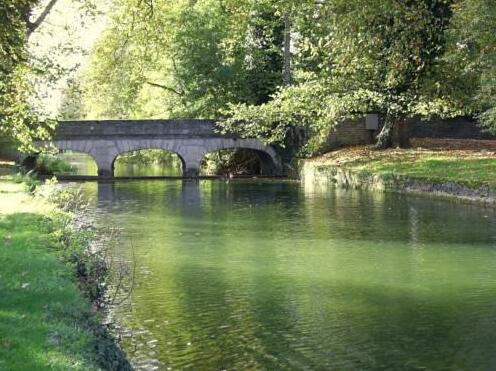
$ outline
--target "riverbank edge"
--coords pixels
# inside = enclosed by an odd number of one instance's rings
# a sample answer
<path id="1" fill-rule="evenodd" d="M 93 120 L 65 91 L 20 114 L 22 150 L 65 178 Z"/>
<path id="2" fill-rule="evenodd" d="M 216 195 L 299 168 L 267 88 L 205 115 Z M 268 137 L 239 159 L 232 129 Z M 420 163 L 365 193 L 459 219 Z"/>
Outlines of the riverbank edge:
<path id="1" fill-rule="evenodd" d="M 83 236 L 88 232 L 91 236 L 87 248 L 81 253 L 75 252 L 67 263 L 75 267 L 74 274 L 78 283 L 78 287 L 84 298 L 87 298 L 94 311 L 89 322 L 90 330 L 94 336 L 94 357 L 99 366 L 104 370 L 132 371 L 133 367 L 115 335 L 113 323 L 105 324 L 104 319 L 109 317 L 109 302 L 106 281 L 107 275 L 112 268 L 101 254 L 93 248 L 91 243 L 95 242 L 108 243 L 109 239 L 102 236 L 103 231 L 96 229 L 93 220 L 89 219 L 85 213 L 76 207 L 72 213 L 70 224 L 66 227 L 68 233 L 74 233 L 76 238 Z"/>
<path id="2" fill-rule="evenodd" d="M 53 211 L 45 215 L 53 229 L 60 228 L 59 245 L 64 252 L 53 250 L 47 247 L 44 253 L 55 257 L 72 272 L 78 290 L 82 298 L 92 310 L 88 312 L 81 309 L 80 313 L 71 313 L 77 319 L 79 327 L 88 331 L 92 337 L 91 359 L 87 360 L 91 366 L 95 365 L 98 369 L 107 370 L 120 370 L 127 371 L 133 369 L 125 353 L 113 333 L 111 326 L 103 323 L 103 319 L 107 316 L 107 302 L 105 284 L 105 279 L 110 268 L 104 258 L 91 248 L 91 243 L 101 238 L 95 228 L 93 223 L 84 213 L 84 208 L 80 208 L 75 203 L 70 205 L 70 211 L 61 207 L 60 203 L 48 197 L 41 197 L 45 203 L 52 207 Z M 31 202 L 36 202 L 32 192 L 27 192 L 31 185 L 24 182 L 25 193 L 30 196 Z M 87 241 L 86 246 L 82 249 L 77 248 L 74 241 Z M 47 193 L 64 192 L 55 189 L 55 185 L 43 185 L 51 189 Z M 56 219 L 61 216 L 68 220 L 60 226 L 61 222 Z M 16 182 L 11 180 L 0 179 L 3 183 Z M 35 178 L 30 180 L 36 182 Z"/>
<path id="3" fill-rule="evenodd" d="M 315 159 L 301 159 L 296 162 L 296 170 L 295 175 L 299 178 L 302 183 L 314 183 L 325 184 L 342 188 L 361 189 L 383 192 L 394 192 L 436 197 L 460 202 L 480 204 L 486 206 L 496 207 L 496 190 L 487 187 L 473 188 L 453 182 L 435 182 L 418 179 L 400 175 L 390 174 L 383 174 L 365 171 L 352 170 L 345 167 L 333 164 L 324 164 Z"/>

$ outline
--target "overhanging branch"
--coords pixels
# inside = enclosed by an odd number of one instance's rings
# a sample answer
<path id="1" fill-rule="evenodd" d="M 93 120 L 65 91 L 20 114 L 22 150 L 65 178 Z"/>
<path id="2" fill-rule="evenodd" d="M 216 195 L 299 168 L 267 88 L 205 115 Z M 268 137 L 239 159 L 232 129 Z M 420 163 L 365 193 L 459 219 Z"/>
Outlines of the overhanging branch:
<path id="1" fill-rule="evenodd" d="M 33 22 L 28 22 L 27 27 L 27 33 L 28 37 L 37 29 L 38 29 L 50 13 L 53 8 L 56 4 L 58 0 L 50 0 L 36 20 Z"/>
<path id="2" fill-rule="evenodd" d="M 145 81 L 145 83 L 151 86 L 163 89 L 171 92 L 179 96 L 183 96 L 185 94 L 181 92 L 180 92 L 175 89 L 171 87 L 156 83 L 148 81 Z"/>

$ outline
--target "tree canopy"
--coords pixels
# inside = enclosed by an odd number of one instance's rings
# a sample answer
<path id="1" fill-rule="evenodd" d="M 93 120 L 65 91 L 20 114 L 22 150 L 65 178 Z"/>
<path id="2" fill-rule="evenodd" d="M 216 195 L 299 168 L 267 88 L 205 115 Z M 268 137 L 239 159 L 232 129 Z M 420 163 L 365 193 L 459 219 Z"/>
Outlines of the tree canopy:
<path id="1" fill-rule="evenodd" d="M 391 146 L 391 133 L 395 124 L 412 116 L 449 116 L 478 114 L 487 127 L 492 127 L 492 64 L 487 54 L 494 44 L 490 30 L 494 28 L 494 5 L 484 0 L 431 0 L 409 1 L 383 0 L 307 0 L 221 1 L 217 0 L 136 2 L 131 0 L 118 0 L 111 25 L 95 50 L 92 70 L 85 83 L 86 113 L 97 117 L 178 117 L 223 118 L 220 124 L 221 130 L 245 136 L 261 137 L 269 143 L 306 144 L 305 152 L 313 152 L 340 121 L 374 112 L 381 114 L 385 126 L 378 139 L 378 147 Z M 468 22 L 474 25 L 469 32 L 462 26 Z M 470 52 L 459 46 L 470 44 Z"/>
<path id="2" fill-rule="evenodd" d="M 170 118 L 187 117 L 220 119 L 220 131 L 261 138 L 269 143 L 302 147 L 304 153 L 314 153 L 339 122 L 373 112 L 380 113 L 384 126 L 378 138 L 378 147 L 391 146 L 391 134 L 396 124 L 411 117 L 474 115 L 485 129 L 496 131 L 496 100 L 494 92 L 496 80 L 496 4 L 490 0 L 300 0 L 113 0 L 107 28 L 91 53 L 91 65 L 84 74 L 71 78 L 65 89 L 60 114 L 66 118 Z M 33 136 L 48 136 L 49 125 L 40 125 L 34 108 L 28 70 L 44 70 L 44 65 L 30 63 L 26 47 L 27 38 L 42 23 L 57 1 L 46 0 L 34 21 L 30 15 L 37 0 L 7 0 L 0 4 L 0 38 L 2 63 L 0 73 L 0 134 L 27 144 Z"/>
<path id="3" fill-rule="evenodd" d="M 54 88 L 62 77 L 67 75 L 69 68 L 59 63 L 60 56 L 73 54 L 76 48 L 70 46 L 71 30 L 66 27 L 56 38 L 53 33 L 47 36 L 44 41 L 48 39 L 60 41 L 53 47 L 41 46 L 42 54 L 32 48 L 44 40 L 39 40 L 42 29 L 46 28 L 47 21 L 52 15 L 56 6 L 61 7 L 67 6 L 67 0 L 5 0 L 0 3 L 0 140 L 12 142 L 22 150 L 33 150 L 32 143 L 34 139 L 48 139 L 56 123 L 53 117 L 47 116 L 43 100 L 48 90 Z M 73 0 L 69 2 L 81 15 L 88 16 L 95 10 L 93 0 Z M 82 22 L 81 16 L 75 14 L 76 18 Z M 68 18 L 68 14 L 64 14 L 63 18 Z"/>
<path id="4" fill-rule="evenodd" d="M 494 1 L 488 0 L 464 0 L 456 2 L 453 7 L 454 14 L 452 23 L 449 31 L 450 47 L 445 57 L 449 66 L 444 72 L 457 75 L 459 84 L 464 86 L 463 97 L 470 105 L 484 127 L 496 133 L 496 5 Z"/>
<path id="5" fill-rule="evenodd" d="M 295 30 L 303 39 L 297 47 L 295 73 L 299 78 L 294 86 L 281 88 L 269 104 L 256 107 L 241 104 L 231 105 L 229 118 L 223 125 L 226 131 L 245 131 L 245 121 L 252 122 L 250 136 L 259 133 L 271 141 L 279 141 L 288 134 L 290 126 L 302 125 L 310 131 L 310 152 L 316 149 L 319 143 L 338 122 L 372 112 L 382 113 L 384 126 L 378 140 L 378 147 L 391 146 L 391 129 L 396 122 L 410 116 L 438 114 L 444 116 L 463 114 L 465 110 L 456 88 L 452 86 L 453 92 L 443 89 L 445 63 L 443 58 L 447 45 L 446 34 L 452 15 L 451 1 L 441 0 L 428 0 L 416 1 L 374 0 L 346 1 L 335 0 L 313 5 L 311 19 L 319 25 L 326 25 L 318 30 L 312 25 Z"/>
<path id="6" fill-rule="evenodd" d="M 185 0 L 175 1 L 157 0 L 152 3 L 118 0 L 109 28 L 94 50 L 92 68 L 85 81 L 86 103 L 85 110 L 94 117 L 173 117 L 188 116 L 200 118 L 216 118 L 229 102 L 243 102 L 251 104 L 260 104 L 268 101 L 270 97 L 282 83 L 282 42 L 284 29 L 279 11 L 259 2 L 249 0 L 233 1 L 219 1 L 205 0 L 192 2 Z"/>

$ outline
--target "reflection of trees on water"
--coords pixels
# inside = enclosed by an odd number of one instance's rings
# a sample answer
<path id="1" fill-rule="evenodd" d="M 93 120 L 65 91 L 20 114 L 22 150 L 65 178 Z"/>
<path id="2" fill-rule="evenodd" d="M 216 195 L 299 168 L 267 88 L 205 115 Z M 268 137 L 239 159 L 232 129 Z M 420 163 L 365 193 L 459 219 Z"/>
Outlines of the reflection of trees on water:
<path id="1" fill-rule="evenodd" d="M 316 234 L 321 233 L 338 238 L 374 241 L 410 241 L 418 244 L 423 242 L 456 243 L 490 243 L 496 240 L 496 210 L 468 204 L 461 205 L 457 203 L 417 196 L 407 196 L 394 193 L 339 189 L 332 190 L 325 193 L 311 193 L 304 205 L 308 220 L 317 221 L 323 218 L 329 221 L 326 225 L 319 223 L 308 223 L 308 227 L 313 229 Z M 315 230 L 315 226 L 321 226 L 328 230 L 321 231 Z M 323 202 L 327 204 L 325 208 L 314 206 Z"/>
<path id="2" fill-rule="evenodd" d="M 496 332 L 490 321 L 495 302 L 494 295 L 494 211 L 401 195 L 329 189 L 325 192 L 305 192 L 295 184 L 268 184 L 202 181 L 198 182 L 159 182 L 114 183 L 113 188 L 103 183 L 101 199 L 114 204 L 112 212 L 134 238 L 136 258 L 142 272 L 133 297 L 132 321 L 135 326 L 147 328 L 159 342 L 155 352 L 167 364 L 177 367 L 298 369 L 304 367 L 381 368 L 401 368 L 407 359 L 413 367 L 437 368 L 441 359 L 456 359 L 461 351 L 469 362 L 494 351 Z M 487 342 L 467 344 L 458 340 L 468 336 L 474 340 L 474 327 Z"/>

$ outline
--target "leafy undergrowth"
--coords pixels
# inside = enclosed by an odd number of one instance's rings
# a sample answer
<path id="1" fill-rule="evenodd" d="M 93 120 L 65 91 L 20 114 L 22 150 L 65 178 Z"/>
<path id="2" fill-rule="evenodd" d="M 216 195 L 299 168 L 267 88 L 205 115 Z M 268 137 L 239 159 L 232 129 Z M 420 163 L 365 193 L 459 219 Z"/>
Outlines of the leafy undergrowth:
<path id="1" fill-rule="evenodd" d="M 473 187 L 480 187 L 485 186 L 496 190 L 496 154 L 491 151 L 449 150 L 401 149 L 392 149 L 381 151 L 376 151 L 366 147 L 352 147 L 328 153 L 311 161 L 324 165 L 333 165 L 361 172 L 376 173 L 388 177 L 403 177 L 439 183 L 455 183 Z"/>

